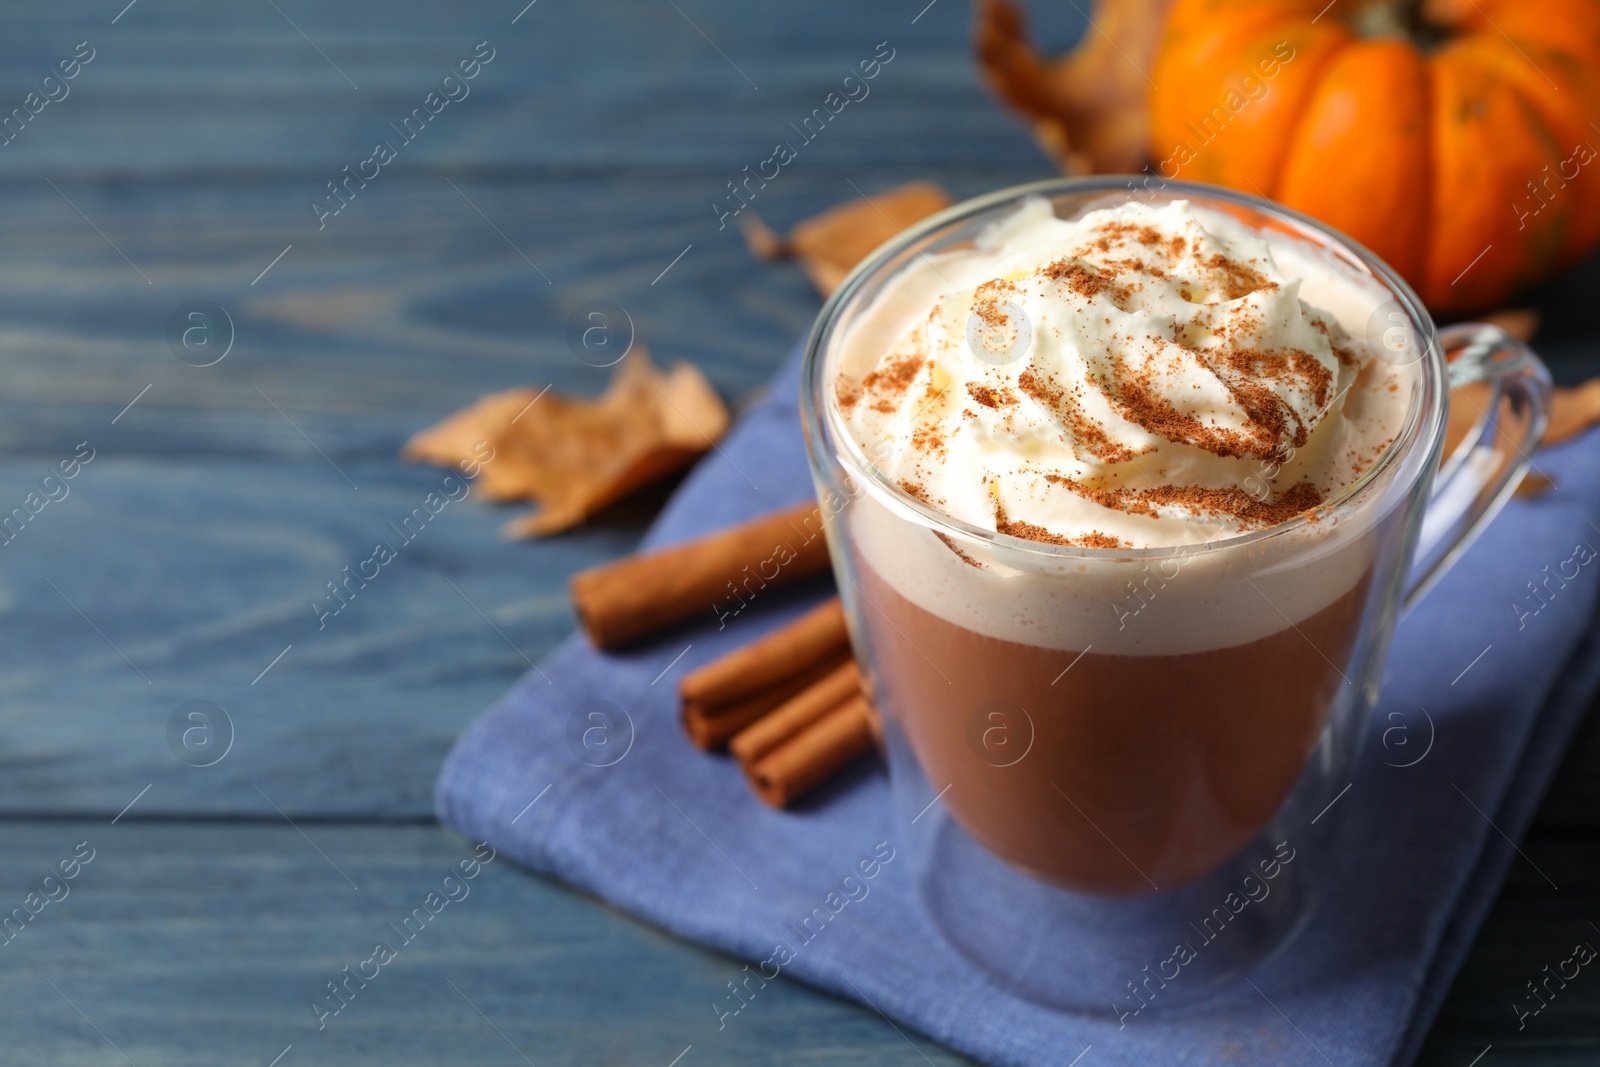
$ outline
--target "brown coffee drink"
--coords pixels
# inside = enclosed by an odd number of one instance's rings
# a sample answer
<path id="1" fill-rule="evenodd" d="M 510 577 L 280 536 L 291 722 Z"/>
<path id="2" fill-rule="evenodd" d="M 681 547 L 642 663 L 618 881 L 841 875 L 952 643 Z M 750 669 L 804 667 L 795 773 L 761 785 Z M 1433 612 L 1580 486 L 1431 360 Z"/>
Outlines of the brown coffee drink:
<path id="1" fill-rule="evenodd" d="M 875 701 L 956 823 L 989 852 L 1047 883 L 1092 894 L 1133 895 L 1182 886 L 1212 871 L 1261 833 L 1292 791 L 1340 699 L 1366 624 L 1385 615 L 1369 603 L 1406 539 L 1377 508 L 1346 506 L 1400 432 L 1416 381 L 1398 361 L 1380 359 L 1364 334 L 1382 291 L 1335 270 L 1307 244 L 1177 200 L 1155 207 L 1135 202 L 1063 220 L 1045 200 L 1025 200 L 971 243 L 907 265 L 853 320 L 829 356 L 827 401 L 861 481 L 831 536 L 850 586 L 845 592 Z"/>
<path id="2" fill-rule="evenodd" d="M 1187 883 L 1230 857 L 1258 833 L 1295 784 L 1344 679 L 1339 667 L 1354 645 L 1369 582 L 1364 573 L 1344 595 L 1300 622 L 1242 644 L 1164 656 L 1135 656 L 1045 648 L 964 629 L 906 599 L 863 564 L 858 572 L 867 636 L 877 668 L 874 701 L 903 731 L 930 783 L 967 834 L 1004 860 L 1053 885 L 1098 894 L 1140 894 Z"/>

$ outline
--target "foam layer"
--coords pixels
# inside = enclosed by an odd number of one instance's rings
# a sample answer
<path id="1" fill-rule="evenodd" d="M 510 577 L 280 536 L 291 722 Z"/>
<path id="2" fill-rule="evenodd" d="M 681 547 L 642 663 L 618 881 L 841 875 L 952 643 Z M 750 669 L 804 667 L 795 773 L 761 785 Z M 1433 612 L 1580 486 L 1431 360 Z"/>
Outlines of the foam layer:
<path id="1" fill-rule="evenodd" d="M 958 624 L 1001 638 L 1054 648 L 1143 655 L 1196 651 L 1262 638 L 1321 609 L 1351 588 L 1372 566 L 1374 516 L 1343 509 L 1337 522 L 1310 523 L 1230 550 L 1210 543 L 1278 523 L 1347 491 L 1397 436 L 1418 388 L 1414 352 L 1392 351 L 1377 360 L 1363 337 L 1389 295 L 1381 284 L 1334 269 L 1319 250 L 1279 234 L 1257 234 L 1229 217 L 1179 202 L 1157 209 L 1135 204 L 1063 222 L 1044 200 L 1031 200 L 988 230 L 972 248 L 913 260 L 849 321 L 827 355 L 830 416 L 902 491 L 973 526 L 1012 535 L 983 540 L 936 528 L 895 494 L 873 484 L 844 514 L 861 561 L 912 601 Z M 1163 560 L 1118 559 L 1114 551 L 1064 555 L 1030 540 L 1101 549 L 1159 547 L 1173 549 Z M 1239 379 L 1240 360 L 1218 371 L 1222 347 L 1259 353 L 1262 391 Z M 1151 369 L 1142 387 L 1188 420 L 1157 419 L 1163 404 L 1129 403 L 1126 383 Z M 1072 272 L 1081 266 L 1125 288 L 1120 294 Z M 984 391 L 1009 390 L 1010 402 L 983 404 Z M 980 321 L 970 345 L 964 321 Z"/>
<path id="2" fill-rule="evenodd" d="M 1390 418 L 1357 418 L 1390 382 L 1336 316 L 1301 299 L 1302 278 L 1281 268 L 1263 237 L 1224 215 L 1203 219 L 1183 200 L 1156 207 L 1135 203 L 1062 221 L 1043 199 L 1032 199 L 981 235 L 973 251 L 920 262 L 910 274 L 890 284 L 870 313 L 890 324 L 910 323 L 884 347 L 885 328 L 848 338 L 835 381 L 835 399 L 854 437 L 887 475 L 915 497 L 970 524 L 1031 539 L 1092 547 L 1177 546 L 1277 524 L 1353 485 L 1395 434 Z"/>

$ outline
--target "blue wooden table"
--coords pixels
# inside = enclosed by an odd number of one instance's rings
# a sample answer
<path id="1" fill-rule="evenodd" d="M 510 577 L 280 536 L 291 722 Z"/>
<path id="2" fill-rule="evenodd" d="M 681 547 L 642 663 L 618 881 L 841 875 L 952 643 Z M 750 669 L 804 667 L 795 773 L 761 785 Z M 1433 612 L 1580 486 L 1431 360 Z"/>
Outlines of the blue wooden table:
<path id="1" fill-rule="evenodd" d="M 501 541 L 505 512 L 473 502 L 446 510 L 338 616 L 320 621 L 311 603 L 438 482 L 440 472 L 401 465 L 394 455 L 407 435 L 483 392 L 520 384 L 596 393 L 605 379 L 567 346 L 566 317 L 586 299 L 622 304 L 658 357 L 693 359 L 735 405 L 758 387 L 815 314 L 819 302 L 796 267 L 756 265 L 712 205 L 884 40 L 893 63 L 761 193 L 753 207 L 779 227 L 863 190 L 929 177 L 962 196 L 1049 174 L 1048 164 L 974 81 L 960 0 L 746 5 L 726 0 L 526 0 L 317 4 L 304 0 L 64 0 L 6 7 L 0 29 L 0 112 L 24 108 L 0 139 L 0 507 L 0 599 L 6 652 L 0 659 L 0 911 L 26 909 L 0 941 L 0 1064 L 267 1064 L 948 1063 L 958 1058 L 866 1010 L 786 981 L 709 1045 L 710 1004 L 740 967 L 497 861 L 321 1032 L 310 1003 L 473 852 L 431 817 L 431 783 L 451 739 L 573 626 L 564 588 L 569 572 L 631 549 L 662 494 L 621 505 L 580 532 L 531 544 Z M 1530 868 L 1517 869 L 1438 1023 L 1423 1062 L 1464 1065 L 1492 1043 L 1491 1063 L 1577 1063 L 1595 1055 L 1600 986 L 1573 990 L 1520 1036 L 1508 1005 L 1579 918 L 1600 919 L 1600 732 L 1585 732 L 1524 849 L 1564 886 L 1554 908 Z M 1545 289 L 1547 351 L 1563 379 L 1592 373 L 1593 328 L 1560 307 L 1586 307 L 1594 270 Z M 174 343 L 199 301 L 225 312 L 202 354 Z M 1064 46 L 1083 28 L 1072 4 L 1038 13 L 1045 40 Z M 433 91 L 450 100 L 399 131 Z M 399 145 L 373 174 L 375 143 Z"/>

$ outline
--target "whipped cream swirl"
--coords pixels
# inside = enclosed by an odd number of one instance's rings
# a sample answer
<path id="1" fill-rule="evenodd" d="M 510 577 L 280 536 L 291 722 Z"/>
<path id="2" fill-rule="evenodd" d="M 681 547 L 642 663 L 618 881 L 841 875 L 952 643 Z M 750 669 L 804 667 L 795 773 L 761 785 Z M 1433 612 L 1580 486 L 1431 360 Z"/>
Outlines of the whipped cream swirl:
<path id="1" fill-rule="evenodd" d="M 971 524 L 1034 540 L 1103 548 L 1185 544 L 1273 525 L 1316 506 L 1358 478 L 1393 436 L 1374 441 L 1366 394 L 1391 388 L 1381 364 L 1332 315 L 1301 300 L 1302 277 L 1285 273 L 1262 235 L 1215 211 L 1199 216 L 1185 200 L 1157 206 L 1131 203 L 1062 221 L 1043 199 L 1033 199 L 983 233 L 971 249 L 935 256 L 888 287 L 849 338 L 834 380 L 835 400 L 853 437 L 883 472 L 923 502 Z"/>

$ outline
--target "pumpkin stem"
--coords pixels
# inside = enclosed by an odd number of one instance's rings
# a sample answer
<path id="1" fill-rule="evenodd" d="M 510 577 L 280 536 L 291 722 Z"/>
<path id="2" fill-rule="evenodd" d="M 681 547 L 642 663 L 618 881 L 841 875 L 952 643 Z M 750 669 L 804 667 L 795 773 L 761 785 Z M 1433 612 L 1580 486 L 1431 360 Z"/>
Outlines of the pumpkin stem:
<path id="1" fill-rule="evenodd" d="M 1371 0 L 1356 11 L 1352 20 L 1352 24 L 1357 33 L 1364 38 L 1393 38 L 1412 40 L 1420 20 L 1421 0 Z"/>

